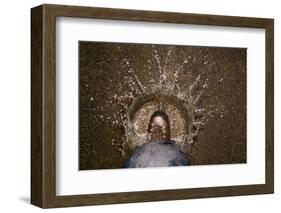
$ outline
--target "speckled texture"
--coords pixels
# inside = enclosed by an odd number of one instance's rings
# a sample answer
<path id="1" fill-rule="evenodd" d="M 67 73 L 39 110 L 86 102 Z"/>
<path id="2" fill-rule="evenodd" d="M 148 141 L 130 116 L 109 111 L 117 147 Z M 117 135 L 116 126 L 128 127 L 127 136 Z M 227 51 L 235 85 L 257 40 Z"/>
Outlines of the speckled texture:
<path id="1" fill-rule="evenodd" d="M 171 140 L 175 141 L 186 155 L 191 165 L 246 163 L 246 49 L 240 48 L 199 47 L 189 46 L 161 45 L 91 42 L 79 42 L 79 73 L 80 83 L 79 116 L 80 122 L 79 135 L 79 168 L 83 170 L 88 169 L 106 169 L 121 168 L 125 160 L 129 158 L 134 151 L 148 140 L 146 131 L 151 114 L 158 109 L 164 110 L 169 117 L 171 126 Z"/>

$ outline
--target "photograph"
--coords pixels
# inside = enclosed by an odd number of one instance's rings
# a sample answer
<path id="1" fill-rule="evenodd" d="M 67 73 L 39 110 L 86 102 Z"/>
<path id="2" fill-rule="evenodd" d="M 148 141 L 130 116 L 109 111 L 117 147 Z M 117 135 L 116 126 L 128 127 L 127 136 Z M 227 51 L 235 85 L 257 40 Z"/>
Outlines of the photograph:
<path id="1" fill-rule="evenodd" d="M 247 53 L 247 48 L 231 47 L 195 46 L 167 44 L 123 43 L 94 41 L 83 41 L 78 41 L 79 54 L 78 58 L 79 62 L 79 170 L 135 168 L 231 164 L 247 163 L 246 116 L 247 87 L 246 83 Z"/>
<path id="2" fill-rule="evenodd" d="M 163 4 L 155 3 L 155 7 L 148 8 L 120 7 L 44 4 L 31 7 L 30 22 L 31 47 L 30 62 L 30 105 L 31 109 L 30 142 L 30 203 L 41 208 L 52 208 L 178 200 L 237 196 L 267 194 L 274 194 L 274 122 L 274 45 L 275 13 L 257 13 L 246 16 L 253 10 L 235 3 L 236 12 L 221 15 L 218 9 L 221 5 L 210 4 L 205 6 L 211 9 L 205 13 L 195 10 L 190 9 L 190 4 L 181 12 L 168 7 L 161 10 Z M 209 210 L 204 204 L 199 206 Z M 247 202 L 250 209 L 253 205 Z"/>

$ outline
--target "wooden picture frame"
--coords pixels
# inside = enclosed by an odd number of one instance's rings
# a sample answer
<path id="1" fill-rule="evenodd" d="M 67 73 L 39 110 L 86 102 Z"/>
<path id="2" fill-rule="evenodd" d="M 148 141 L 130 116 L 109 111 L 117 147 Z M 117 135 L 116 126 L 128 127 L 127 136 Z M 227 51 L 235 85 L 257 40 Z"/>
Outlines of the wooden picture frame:
<path id="1" fill-rule="evenodd" d="M 274 189 L 274 23 L 273 19 L 238 17 L 228 16 L 206 15 L 162 12 L 116 9 L 56 5 L 55 5 L 42 5 L 31 9 L 31 98 L 31 168 L 31 204 L 44 208 L 75 206 L 108 204 L 171 200 L 228 196 L 262 194 L 273 193 Z M 56 17 L 63 17 L 86 18 L 118 20 L 169 23 L 236 27 L 259 28 L 265 29 L 266 39 L 266 74 L 266 147 L 265 151 L 266 153 L 265 184 L 200 188 L 149 191 L 95 194 L 60 196 L 56 196 L 56 83 L 56 70 L 55 66 L 56 62 Z"/>

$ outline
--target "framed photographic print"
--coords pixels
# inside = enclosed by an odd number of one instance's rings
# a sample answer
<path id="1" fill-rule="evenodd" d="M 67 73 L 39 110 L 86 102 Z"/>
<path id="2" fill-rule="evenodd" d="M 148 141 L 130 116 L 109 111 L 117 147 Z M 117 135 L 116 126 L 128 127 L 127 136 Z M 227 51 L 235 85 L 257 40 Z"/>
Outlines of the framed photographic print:
<path id="1" fill-rule="evenodd" d="M 57 5 L 42 5 L 31 9 L 31 59 L 32 92 L 31 191 L 31 203 L 42 208 L 169 200 L 273 193 L 274 189 L 274 51 L 274 19 L 191 14 Z"/>

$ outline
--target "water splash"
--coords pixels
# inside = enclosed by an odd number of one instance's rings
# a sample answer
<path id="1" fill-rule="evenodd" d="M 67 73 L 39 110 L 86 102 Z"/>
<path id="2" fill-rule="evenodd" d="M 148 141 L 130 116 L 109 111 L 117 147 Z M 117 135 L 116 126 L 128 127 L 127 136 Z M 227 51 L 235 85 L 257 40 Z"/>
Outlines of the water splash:
<path id="1" fill-rule="evenodd" d="M 156 64 L 158 75 L 158 82 L 153 77 L 149 81 L 143 82 L 135 69 L 132 65 L 130 58 L 123 58 L 120 64 L 121 69 L 127 73 L 124 77 L 124 82 L 118 82 L 120 89 L 125 83 L 129 89 L 121 94 L 113 93 L 108 104 L 112 104 L 112 100 L 119 105 L 120 110 L 113 113 L 113 116 L 108 119 L 114 126 L 122 128 L 124 133 L 121 140 L 112 139 L 112 144 L 115 148 L 124 157 L 128 149 L 133 150 L 145 143 L 149 141 L 149 135 L 147 131 L 148 122 L 152 114 L 159 109 L 164 110 L 169 117 L 171 126 L 171 139 L 181 146 L 182 150 L 186 153 L 190 151 L 192 144 L 196 142 L 201 130 L 205 128 L 208 123 L 209 119 L 219 113 L 222 117 L 225 112 L 223 106 L 218 103 L 206 106 L 201 106 L 200 102 L 203 98 L 205 92 L 209 87 L 208 79 L 198 75 L 194 80 L 187 88 L 180 83 L 180 75 L 184 72 L 189 72 L 192 70 L 186 70 L 185 65 L 195 61 L 190 55 L 185 57 L 181 62 L 173 62 L 172 58 L 174 50 L 172 47 L 167 49 L 164 55 L 159 54 L 157 49 L 152 46 L 151 60 L 147 60 L 147 66 L 151 68 L 153 64 Z M 105 123 L 107 119 L 99 117 Z M 223 78 L 218 81 L 223 83 Z M 207 60 L 204 64 L 210 63 Z"/>

